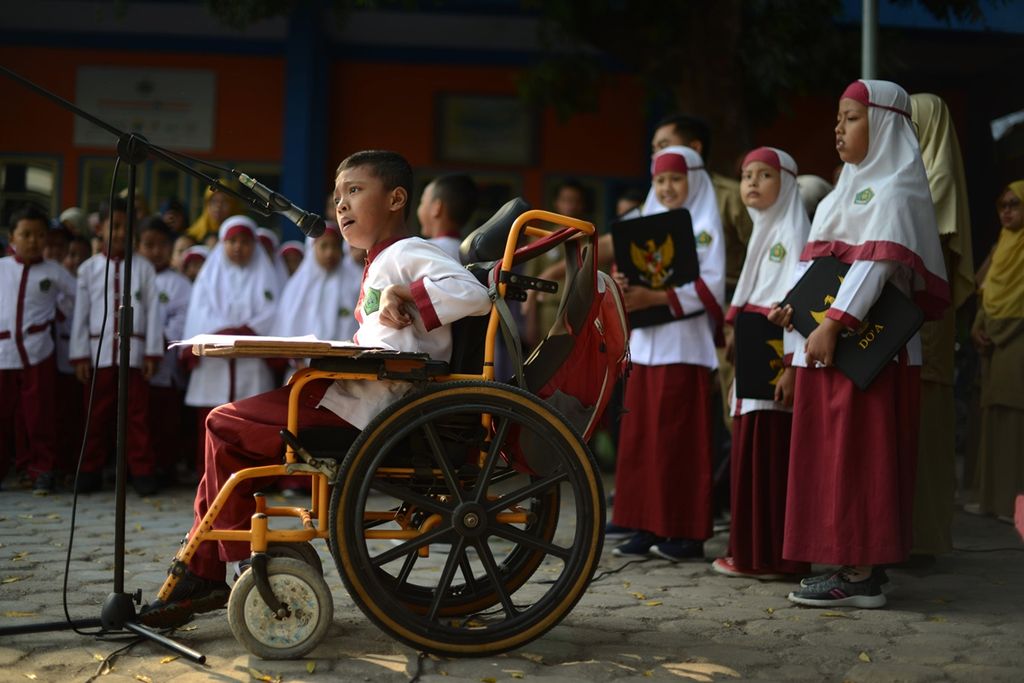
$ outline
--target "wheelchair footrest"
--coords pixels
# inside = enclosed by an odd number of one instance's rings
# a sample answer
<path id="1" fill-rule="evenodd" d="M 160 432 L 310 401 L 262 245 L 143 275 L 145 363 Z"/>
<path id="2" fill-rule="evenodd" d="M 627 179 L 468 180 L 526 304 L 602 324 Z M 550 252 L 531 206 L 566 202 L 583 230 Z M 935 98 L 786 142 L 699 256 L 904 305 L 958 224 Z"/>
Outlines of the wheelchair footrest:
<path id="1" fill-rule="evenodd" d="M 292 463 L 287 466 L 288 474 L 312 473 L 317 472 L 328 477 L 329 481 L 335 482 L 338 474 L 339 466 L 337 461 L 317 458 L 304 448 L 296 436 L 286 429 L 282 429 L 279 433 L 282 439 L 305 464 Z"/>

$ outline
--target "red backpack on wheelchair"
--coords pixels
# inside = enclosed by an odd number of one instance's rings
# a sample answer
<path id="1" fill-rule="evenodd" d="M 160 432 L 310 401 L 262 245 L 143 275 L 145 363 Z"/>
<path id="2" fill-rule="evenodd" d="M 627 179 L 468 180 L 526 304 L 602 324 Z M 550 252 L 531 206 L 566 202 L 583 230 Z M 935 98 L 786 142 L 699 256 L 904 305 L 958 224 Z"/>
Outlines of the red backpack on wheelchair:
<path id="1" fill-rule="evenodd" d="M 586 440 L 592 436 L 607 405 L 618 378 L 626 372 L 629 364 L 628 344 L 629 330 L 621 292 L 610 276 L 597 269 L 597 234 L 585 239 L 569 239 L 580 234 L 567 229 L 516 249 L 515 263 L 520 264 L 564 244 L 566 272 L 555 322 L 542 341 L 522 364 L 522 373 L 517 372 L 516 381 L 524 388 L 555 407 Z M 462 247 L 463 262 L 498 259 L 513 219 L 531 208 L 520 198 L 506 204 L 494 217 L 465 240 Z M 506 298 L 525 298 L 525 290 L 530 288 L 550 292 L 557 290 L 557 284 L 516 274 L 512 287 L 506 290 Z M 519 344 L 511 320 L 503 320 L 503 331 L 509 349 Z M 489 266 L 490 286 L 495 287 L 496 268 Z M 518 365 L 513 352 L 513 364 Z"/>

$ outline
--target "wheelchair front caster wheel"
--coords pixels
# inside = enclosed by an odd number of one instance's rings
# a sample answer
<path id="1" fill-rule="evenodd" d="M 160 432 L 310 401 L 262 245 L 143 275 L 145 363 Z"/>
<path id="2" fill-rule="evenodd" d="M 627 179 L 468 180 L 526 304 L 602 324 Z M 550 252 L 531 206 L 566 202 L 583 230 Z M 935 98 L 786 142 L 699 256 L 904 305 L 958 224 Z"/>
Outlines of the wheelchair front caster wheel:
<path id="1" fill-rule="evenodd" d="M 289 558 L 271 558 L 268 562 L 268 581 L 275 596 L 287 606 L 284 614 L 275 613 L 264 601 L 257 589 L 253 571 L 245 571 L 233 585 L 228 604 L 228 622 L 237 640 L 254 655 L 264 659 L 292 659 L 302 657 L 319 644 L 326 634 L 333 620 L 333 599 L 329 589 L 320 572 L 303 561 Z"/>

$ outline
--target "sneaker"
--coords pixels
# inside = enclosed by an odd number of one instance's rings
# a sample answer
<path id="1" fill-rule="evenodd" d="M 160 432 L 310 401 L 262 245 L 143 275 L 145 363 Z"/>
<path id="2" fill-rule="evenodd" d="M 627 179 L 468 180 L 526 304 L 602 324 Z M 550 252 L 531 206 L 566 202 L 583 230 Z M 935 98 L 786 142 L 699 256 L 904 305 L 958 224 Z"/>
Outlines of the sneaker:
<path id="1" fill-rule="evenodd" d="M 139 622 L 153 628 L 170 628 L 180 626 L 190 620 L 193 615 L 224 608 L 228 601 L 230 590 L 225 582 L 205 579 L 187 571 L 175 586 L 167 601 L 154 600 L 142 608 L 139 615 Z"/>
<path id="2" fill-rule="evenodd" d="M 851 570 L 850 566 L 844 566 L 826 573 L 801 579 L 800 584 L 801 588 L 806 588 L 830 579 L 842 572 Z M 878 581 L 879 586 L 883 588 L 883 592 L 886 592 L 886 587 L 890 580 L 884 567 L 878 566 L 872 567 L 872 578 Z"/>
<path id="3" fill-rule="evenodd" d="M 141 497 L 146 497 L 154 495 L 160 490 L 160 480 L 154 475 L 141 475 L 132 477 L 132 485 L 137 494 Z"/>
<path id="4" fill-rule="evenodd" d="M 640 530 L 635 533 L 629 541 L 614 548 L 613 555 L 620 557 L 648 557 L 652 546 L 661 539 L 651 532 Z"/>
<path id="5" fill-rule="evenodd" d="M 714 560 L 711 566 L 712 570 L 720 574 L 731 577 L 750 578 L 769 581 L 780 580 L 786 577 L 784 574 L 741 568 L 737 565 L 732 557 L 722 557 Z"/>
<path id="6" fill-rule="evenodd" d="M 883 607 L 886 603 L 886 598 L 874 573 L 865 580 L 853 582 L 849 580 L 847 572 L 841 570 L 834 573 L 831 578 L 800 589 L 787 595 L 790 601 L 802 605 L 816 607 L 828 607 L 847 606 L 870 609 Z"/>
<path id="7" fill-rule="evenodd" d="M 37 476 L 33 485 L 33 495 L 47 495 L 55 491 L 56 487 L 56 482 L 55 475 L 51 472 L 43 472 Z"/>
<path id="8" fill-rule="evenodd" d="M 668 538 L 654 544 L 652 550 L 654 554 L 665 559 L 675 562 L 691 559 L 698 559 L 703 558 L 703 541 L 681 538 Z"/>
<path id="9" fill-rule="evenodd" d="M 636 534 L 637 530 L 633 528 L 629 528 L 616 525 L 608 521 L 604 531 L 606 540 L 624 540 Z"/>

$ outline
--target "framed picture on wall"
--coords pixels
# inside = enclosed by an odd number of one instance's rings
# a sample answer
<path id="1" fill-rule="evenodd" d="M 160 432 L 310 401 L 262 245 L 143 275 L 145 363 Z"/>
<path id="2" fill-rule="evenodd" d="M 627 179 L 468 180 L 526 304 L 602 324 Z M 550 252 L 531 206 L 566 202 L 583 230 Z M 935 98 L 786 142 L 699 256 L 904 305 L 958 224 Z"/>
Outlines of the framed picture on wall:
<path id="1" fill-rule="evenodd" d="M 436 158 L 443 163 L 457 163 L 520 166 L 532 165 L 536 156 L 536 114 L 529 105 L 515 95 L 501 96 L 458 94 L 439 94 L 436 100 Z"/>

